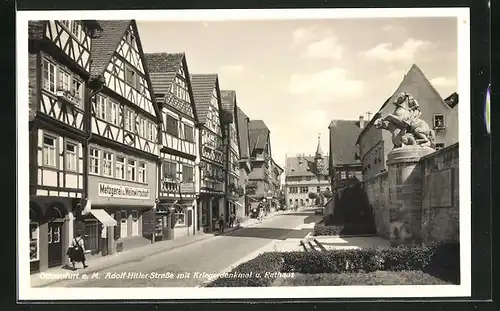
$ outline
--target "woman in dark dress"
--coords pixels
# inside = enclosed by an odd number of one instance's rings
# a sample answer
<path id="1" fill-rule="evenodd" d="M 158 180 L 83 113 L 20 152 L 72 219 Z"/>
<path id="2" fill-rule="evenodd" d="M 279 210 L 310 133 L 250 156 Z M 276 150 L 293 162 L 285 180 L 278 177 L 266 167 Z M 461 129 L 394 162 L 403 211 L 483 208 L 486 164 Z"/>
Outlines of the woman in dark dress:
<path id="1" fill-rule="evenodd" d="M 85 253 L 84 242 L 83 237 L 81 232 L 79 232 L 72 242 L 69 249 L 68 254 L 70 258 L 73 268 L 74 270 L 75 268 L 75 262 L 82 262 L 83 266 L 83 268 L 87 268 L 88 267 L 85 263 Z"/>

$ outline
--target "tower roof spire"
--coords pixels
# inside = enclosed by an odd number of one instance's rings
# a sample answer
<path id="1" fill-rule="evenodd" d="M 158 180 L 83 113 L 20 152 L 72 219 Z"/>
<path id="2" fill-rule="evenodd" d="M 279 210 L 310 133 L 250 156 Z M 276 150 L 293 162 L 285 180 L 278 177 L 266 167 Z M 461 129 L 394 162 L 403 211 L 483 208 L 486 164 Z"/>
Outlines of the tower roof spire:
<path id="1" fill-rule="evenodd" d="M 321 156 L 322 156 L 322 152 L 320 142 L 321 133 L 318 133 L 318 141 L 316 153 L 316 157 Z"/>

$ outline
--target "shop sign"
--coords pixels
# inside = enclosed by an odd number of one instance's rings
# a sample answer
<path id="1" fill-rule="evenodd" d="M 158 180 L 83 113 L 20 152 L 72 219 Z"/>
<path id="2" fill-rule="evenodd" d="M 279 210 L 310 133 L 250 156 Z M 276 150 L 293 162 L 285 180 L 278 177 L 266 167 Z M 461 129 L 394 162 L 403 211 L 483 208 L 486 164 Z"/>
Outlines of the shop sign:
<path id="1" fill-rule="evenodd" d="M 104 183 L 99 183 L 98 195 L 102 197 L 110 197 L 128 199 L 150 199 L 150 189 L 148 188 L 133 187 L 121 185 L 116 185 Z"/>

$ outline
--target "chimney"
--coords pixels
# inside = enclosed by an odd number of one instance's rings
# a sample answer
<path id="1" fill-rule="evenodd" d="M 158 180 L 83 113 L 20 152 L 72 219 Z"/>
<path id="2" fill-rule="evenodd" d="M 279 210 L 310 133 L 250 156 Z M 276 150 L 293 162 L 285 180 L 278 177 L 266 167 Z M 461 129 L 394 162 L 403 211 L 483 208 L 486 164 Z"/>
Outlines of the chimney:
<path id="1" fill-rule="evenodd" d="M 363 129 L 364 127 L 364 116 L 360 115 L 359 118 L 359 125 L 360 129 Z"/>

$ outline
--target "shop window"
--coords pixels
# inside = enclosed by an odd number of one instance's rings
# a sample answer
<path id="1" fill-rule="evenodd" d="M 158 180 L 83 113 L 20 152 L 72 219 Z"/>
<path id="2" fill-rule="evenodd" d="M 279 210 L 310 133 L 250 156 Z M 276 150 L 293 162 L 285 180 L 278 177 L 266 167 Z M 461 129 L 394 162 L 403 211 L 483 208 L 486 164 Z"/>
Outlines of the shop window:
<path id="1" fill-rule="evenodd" d="M 132 236 L 138 236 L 139 234 L 139 213 L 136 211 L 132 211 Z"/>
<path id="2" fill-rule="evenodd" d="M 176 221 L 176 225 L 185 225 L 185 212 L 183 208 L 179 207 L 177 207 L 175 213 Z"/>
<path id="3" fill-rule="evenodd" d="M 127 211 L 121 211 L 120 224 L 120 237 L 123 238 L 128 236 L 128 231 L 127 220 L 128 216 Z"/>
<path id="4" fill-rule="evenodd" d="M 38 261 L 39 259 L 39 224 L 36 222 L 30 222 L 30 261 Z"/>

